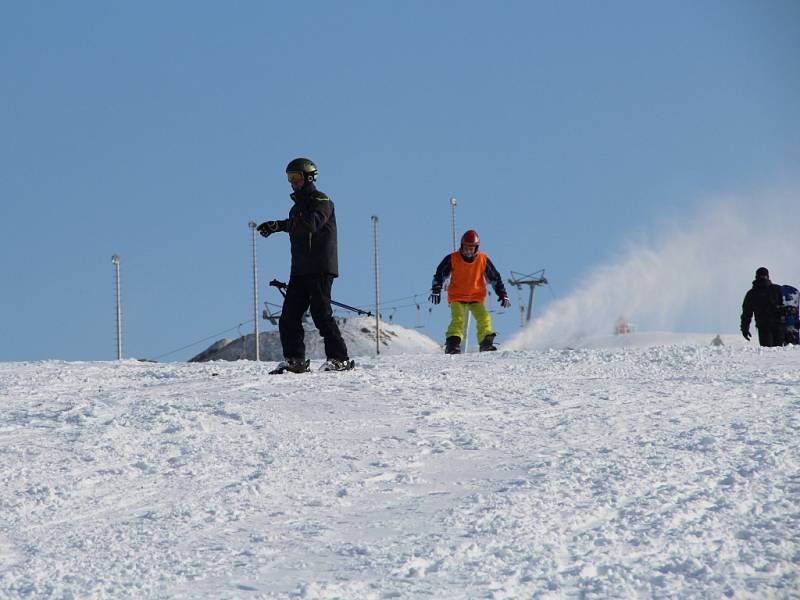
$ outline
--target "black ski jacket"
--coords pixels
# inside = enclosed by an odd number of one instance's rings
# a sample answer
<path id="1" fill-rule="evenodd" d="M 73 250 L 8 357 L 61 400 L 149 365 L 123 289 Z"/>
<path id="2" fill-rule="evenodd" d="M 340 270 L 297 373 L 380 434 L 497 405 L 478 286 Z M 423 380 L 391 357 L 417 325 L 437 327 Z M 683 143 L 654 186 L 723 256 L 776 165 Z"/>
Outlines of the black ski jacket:
<path id="1" fill-rule="evenodd" d="M 769 279 L 760 278 L 753 281 L 753 286 L 745 295 L 742 306 L 741 323 L 741 331 L 748 331 L 752 316 L 755 315 L 755 323 L 757 328 L 773 326 L 781 322 L 782 290 L 781 286 L 772 283 Z"/>
<path id="2" fill-rule="evenodd" d="M 290 210 L 288 219 L 278 222 L 279 230 L 289 232 L 291 251 L 291 275 L 304 275 L 327 274 L 338 277 L 337 230 L 333 200 L 316 188 L 313 183 L 306 183 L 303 189 L 290 195 L 295 204 Z"/>

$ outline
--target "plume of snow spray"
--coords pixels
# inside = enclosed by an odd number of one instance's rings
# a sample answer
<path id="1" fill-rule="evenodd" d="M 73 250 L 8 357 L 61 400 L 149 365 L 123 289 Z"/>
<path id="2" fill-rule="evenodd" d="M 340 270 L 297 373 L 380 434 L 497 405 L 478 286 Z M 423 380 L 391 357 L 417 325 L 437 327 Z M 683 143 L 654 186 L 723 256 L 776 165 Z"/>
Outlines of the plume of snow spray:
<path id="1" fill-rule="evenodd" d="M 587 338 L 611 335 L 619 318 L 628 319 L 639 331 L 690 331 L 716 333 L 737 331 L 742 299 L 752 280 L 756 267 L 768 266 L 772 282 L 800 287 L 800 233 L 797 195 L 773 194 L 769 197 L 748 200 L 730 198 L 709 203 L 690 219 L 661 228 L 661 234 L 649 243 L 629 243 L 617 260 L 594 269 L 571 295 L 551 303 L 541 318 L 535 320 L 505 345 L 506 349 L 537 349 L 568 346 Z"/>

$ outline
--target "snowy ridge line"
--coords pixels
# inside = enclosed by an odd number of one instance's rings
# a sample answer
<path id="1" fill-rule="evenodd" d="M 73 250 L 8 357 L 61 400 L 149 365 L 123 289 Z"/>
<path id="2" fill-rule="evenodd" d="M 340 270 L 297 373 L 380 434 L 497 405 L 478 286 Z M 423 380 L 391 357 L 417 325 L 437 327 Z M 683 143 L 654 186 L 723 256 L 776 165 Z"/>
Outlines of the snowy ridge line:
<path id="1" fill-rule="evenodd" d="M 0 475 L 0 597 L 229 598 L 374 598 L 751 597 L 790 598 L 800 589 L 797 561 L 800 551 L 800 349 L 676 344 L 643 348 L 593 348 L 476 354 L 360 357 L 356 371 L 267 377 L 268 363 L 240 362 L 148 364 L 133 361 L 86 363 L 0 363 Z"/>

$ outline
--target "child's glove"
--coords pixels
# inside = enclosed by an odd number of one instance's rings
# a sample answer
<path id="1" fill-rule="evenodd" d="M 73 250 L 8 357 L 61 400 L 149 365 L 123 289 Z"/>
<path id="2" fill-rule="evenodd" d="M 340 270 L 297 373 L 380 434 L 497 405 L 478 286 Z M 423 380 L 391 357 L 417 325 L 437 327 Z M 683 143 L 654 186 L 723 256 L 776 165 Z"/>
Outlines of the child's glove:
<path id="1" fill-rule="evenodd" d="M 432 304 L 437 305 L 441 302 L 441 286 L 434 286 L 431 291 L 429 298 Z"/>
<path id="2" fill-rule="evenodd" d="M 500 305 L 504 308 L 508 308 L 512 305 L 509 299 L 507 294 L 503 294 L 499 299 Z"/>

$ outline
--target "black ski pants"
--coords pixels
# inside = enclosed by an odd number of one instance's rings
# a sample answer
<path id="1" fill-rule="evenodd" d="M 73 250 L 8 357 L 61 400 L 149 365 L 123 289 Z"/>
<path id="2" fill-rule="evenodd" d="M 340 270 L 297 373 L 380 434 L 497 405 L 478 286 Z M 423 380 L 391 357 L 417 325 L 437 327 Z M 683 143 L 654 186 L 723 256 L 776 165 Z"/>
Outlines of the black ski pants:
<path id="1" fill-rule="evenodd" d="M 773 324 L 761 326 L 757 326 L 759 341 L 760 346 L 771 347 L 783 346 L 785 342 L 785 327 L 783 323 L 776 324 Z"/>
<path id="2" fill-rule="evenodd" d="M 304 331 L 302 321 L 304 313 L 310 308 L 312 319 L 324 341 L 326 357 L 341 360 L 348 360 L 348 352 L 340 331 L 333 316 L 331 305 L 331 290 L 334 276 L 326 274 L 314 275 L 290 276 L 279 322 L 279 329 L 284 358 L 305 358 Z"/>

